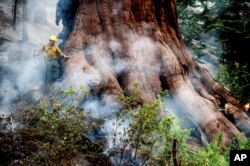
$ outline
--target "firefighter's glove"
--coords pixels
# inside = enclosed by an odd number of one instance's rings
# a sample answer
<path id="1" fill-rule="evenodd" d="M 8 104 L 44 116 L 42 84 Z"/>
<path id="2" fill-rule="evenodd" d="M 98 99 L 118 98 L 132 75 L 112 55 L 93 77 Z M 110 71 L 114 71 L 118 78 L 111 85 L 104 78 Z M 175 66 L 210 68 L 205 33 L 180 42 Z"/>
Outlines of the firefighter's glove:
<path id="1" fill-rule="evenodd" d="M 64 56 L 65 60 L 71 59 L 68 57 L 70 56 L 64 55 Z"/>

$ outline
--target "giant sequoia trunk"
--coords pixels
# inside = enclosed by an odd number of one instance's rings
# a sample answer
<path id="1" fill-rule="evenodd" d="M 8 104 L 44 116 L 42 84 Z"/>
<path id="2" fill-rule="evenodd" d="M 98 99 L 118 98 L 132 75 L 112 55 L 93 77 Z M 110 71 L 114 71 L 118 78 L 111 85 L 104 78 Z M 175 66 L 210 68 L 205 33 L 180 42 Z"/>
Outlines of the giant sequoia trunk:
<path id="1" fill-rule="evenodd" d="M 66 69 L 66 80 L 73 84 L 75 79 L 81 80 L 91 89 L 95 89 L 100 95 L 107 96 L 112 100 L 123 90 L 131 91 L 135 82 L 139 83 L 139 88 L 144 94 L 143 98 L 138 99 L 139 103 L 148 102 L 152 102 L 160 92 L 161 88 L 170 90 L 175 99 L 183 108 L 183 113 L 195 122 L 210 141 L 214 134 L 218 133 L 222 134 L 223 138 L 222 144 L 226 145 L 230 143 L 231 138 L 238 136 L 244 137 L 241 133 L 242 131 L 248 135 L 250 134 L 250 123 L 249 119 L 242 109 L 238 101 L 226 90 L 222 86 L 215 82 L 207 70 L 198 66 L 189 51 L 185 46 L 178 28 L 176 8 L 175 0 L 88 0 L 86 1 L 81 1 L 76 17 L 75 25 L 65 46 L 65 53 L 71 57 L 68 61 Z"/>

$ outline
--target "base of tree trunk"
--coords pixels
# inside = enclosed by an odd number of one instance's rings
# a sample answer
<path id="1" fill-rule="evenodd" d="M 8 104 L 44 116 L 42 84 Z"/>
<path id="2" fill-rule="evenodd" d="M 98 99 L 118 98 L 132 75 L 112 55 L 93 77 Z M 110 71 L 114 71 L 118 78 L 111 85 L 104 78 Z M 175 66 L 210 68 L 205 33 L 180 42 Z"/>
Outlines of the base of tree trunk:
<path id="1" fill-rule="evenodd" d="M 208 140 L 212 140 L 215 134 L 222 134 L 222 146 L 230 144 L 232 138 L 237 137 L 241 139 L 246 139 L 242 132 L 249 136 L 250 132 L 250 121 L 237 100 L 226 90 L 219 84 L 215 82 L 207 70 L 198 66 L 185 46 L 178 29 L 175 0 L 154 2 L 149 0 L 142 1 L 136 0 L 125 0 L 121 1 L 109 0 L 101 1 L 83 1 L 79 7 L 76 17 L 76 23 L 65 46 L 65 53 L 71 57 L 67 63 L 66 72 L 66 76 L 67 84 L 74 84 L 81 81 L 87 85 L 91 90 L 98 86 L 98 94 L 111 96 L 109 102 L 116 99 L 122 90 L 129 92 L 133 89 L 133 85 L 137 82 L 139 90 L 145 95 L 138 100 L 138 104 L 143 103 L 152 103 L 160 93 L 160 89 L 168 89 L 176 101 L 183 107 L 183 113 L 200 126 L 202 132 L 206 135 Z"/>

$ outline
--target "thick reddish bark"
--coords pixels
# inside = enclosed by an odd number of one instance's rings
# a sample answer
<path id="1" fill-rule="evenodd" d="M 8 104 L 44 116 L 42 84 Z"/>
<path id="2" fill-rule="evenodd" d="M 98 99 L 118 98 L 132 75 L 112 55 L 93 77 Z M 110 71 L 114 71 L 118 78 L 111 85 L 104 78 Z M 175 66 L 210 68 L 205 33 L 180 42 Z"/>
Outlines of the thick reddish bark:
<path id="1" fill-rule="evenodd" d="M 90 0 L 81 2 L 77 13 L 75 26 L 66 44 L 65 53 L 71 57 L 67 64 L 66 72 L 67 74 L 66 80 L 70 81 L 74 84 L 74 75 L 79 79 L 85 79 L 86 73 L 90 78 L 88 85 L 92 88 L 98 87 L 98 92 L 102 94 L 107 94 L 114 97 L 112 100 L 123 90 L 131 90 L 135 82 L 139 82 L 139 89 L 143 92 L 144 96 L 139 102 L 152 102 L 160 92 L 160 87 L 168 88 L 176 100 L 183 108 L 183 112 L 197 123 L 210 140 L 215 133 L 221 133 L 223 137 L 223 145 L 229 144 L 232 137 L 237 136 L 244 138 L 240 131 L 250 134 L 250 123 L 249 119 L 243 111 L 238 101 L 226 90 L 222 86 L 215 82 L 207 70 L 198 66 L 185 46 L 178 29 L 176 9 L 176 5 L 174 0 Z M 122 72 L 118 72 L 112 64 L 116 63 L 121 61 L 125 63 Z M 234 121 L 230 121 L 218 110 L 223 110 L 226 103 L 227 105 L 225 114 Z"/>

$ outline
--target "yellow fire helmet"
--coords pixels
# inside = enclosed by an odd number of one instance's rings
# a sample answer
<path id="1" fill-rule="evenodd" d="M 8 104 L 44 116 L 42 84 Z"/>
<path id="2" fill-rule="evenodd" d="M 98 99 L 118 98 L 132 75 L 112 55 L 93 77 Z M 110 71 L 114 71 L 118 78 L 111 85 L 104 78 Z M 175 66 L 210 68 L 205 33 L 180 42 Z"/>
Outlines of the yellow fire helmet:
<path id="1" fill-rule="evenodd" d="M 50 40 L 56 42 L 57 41 L 57 37 L 55 35 L 51 35 L 49 39 Z"/>

